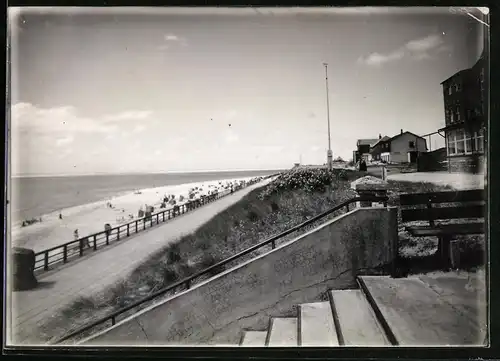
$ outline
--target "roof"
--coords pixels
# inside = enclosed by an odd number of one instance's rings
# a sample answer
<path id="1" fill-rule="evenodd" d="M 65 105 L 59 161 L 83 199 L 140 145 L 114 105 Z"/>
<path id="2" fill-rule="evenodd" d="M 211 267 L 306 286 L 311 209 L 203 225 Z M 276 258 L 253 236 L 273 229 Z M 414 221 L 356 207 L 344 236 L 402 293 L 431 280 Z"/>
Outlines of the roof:
<path id="1" fill-rule="evenodd" d="M 371 147 L 375 147 L 378 144 L 382 142 L 384 142 L 390 140 L 391 138 L 387 136 L 385 136 L 380 139 L 378 139 L 375 143 L 371 144 Z"/>
<path id="2" fill-rule="evenodd" d="M 378 138 L 374 139 L 358 139 L 357 141 L 357 145 L 370 145 L 378 141 Z"/>
<path id="3" fill-rule="evenodd" d="M 461 70 L 454 74 L 449 77 L 440 83 L 441 84 L 443 84 L 454 78 L 460 76 L 458 75 L 463 75 L 471 70 L 471 68 L 469 68 Z"/>
<path id="4" fill-rule="evenodd" d="M 447 82 L 453 78 L 468 72 L 472 70 L 474 68 L 481 62 L 486 59 L 484 58 L 486 57 L 484 48 L 475 64 L 469 68 L 461 70 L 452 75 L 440 83 L 441 84 L 443 84 Z"/>
<path id="5" fill-rule="evenodd" d="M 415 137 L 419 138 L 424 139 L 424 138 L 413 133 L 408 131 L 406 131 L 406 132 L 398 134 L 397 135 L 392 137 L 391 139 L 390 137 L 390 141 L 391 141 L 403 135 L 408 134 L 413 135 Z"/>

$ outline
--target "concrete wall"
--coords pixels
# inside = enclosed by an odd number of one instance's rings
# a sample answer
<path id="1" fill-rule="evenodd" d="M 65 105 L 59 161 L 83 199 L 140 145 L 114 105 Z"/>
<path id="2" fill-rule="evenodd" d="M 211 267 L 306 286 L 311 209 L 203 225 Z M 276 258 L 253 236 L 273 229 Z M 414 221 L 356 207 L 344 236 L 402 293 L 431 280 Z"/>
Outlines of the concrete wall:
<path id="1" fill-rule="evenodd" d="M 460 172 L 480 174 L 484 174 L 485 170 L 485 159 L 484 155 L 472 154 L 473 155 L 453 156 L 448 158 L 449 164 L 449 169 L 451 173 Z"/>
<path id="2" fill-rule="evenodd" d="M 85 341 L 83 345 L 174 345 L 201 344 L 238 345 L 243 329 L 266 330 L 271 316 L 296 315 L 296 304 L 317 301 L 326 295 L 326 290 L 351 288 L 355 286 L 355 277 L 360 270 L 367 270 L 391 262 L 393 255 L 393 246 L 397 236 L 397 208 L 364 208 L 355 210 L 336 218 L 313 230 L 271 251 L 221 274 L 192 288 L 146 309 L 89 340 Z"/>

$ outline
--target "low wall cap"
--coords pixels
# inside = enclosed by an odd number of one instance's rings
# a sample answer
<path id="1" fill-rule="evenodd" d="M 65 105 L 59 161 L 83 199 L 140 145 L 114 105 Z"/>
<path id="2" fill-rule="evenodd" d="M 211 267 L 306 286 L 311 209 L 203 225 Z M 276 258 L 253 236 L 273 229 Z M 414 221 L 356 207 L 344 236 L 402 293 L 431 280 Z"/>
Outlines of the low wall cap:
<path id="1" fill-rule="evenodd" d="M 366 176 L 356 180 L 351 183 L 351 188 L 354 189 L 387 189 L 388 184 L 387 181 L 382 180 L 382 179 L 371 176 Z"/>

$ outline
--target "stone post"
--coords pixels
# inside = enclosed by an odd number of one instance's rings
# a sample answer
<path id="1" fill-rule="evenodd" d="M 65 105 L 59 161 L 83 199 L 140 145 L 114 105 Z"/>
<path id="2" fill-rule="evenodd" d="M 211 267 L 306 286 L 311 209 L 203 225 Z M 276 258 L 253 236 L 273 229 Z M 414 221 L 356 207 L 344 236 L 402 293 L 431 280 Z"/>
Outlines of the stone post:
<path id="1" fill-rule="evenodd" d="M 351 188 L 355 190 L 358 196 L 363 197 L 363 196 L 372 197 L 383 197 L 387 196 L 387 192 L 388 186 L 387 182 L 375 177 L 368 176 L 355 180 L 351 184 Z M 362 201 L 357 203 L 357 207 L 382 207 L 384 206 L 383 202 Z"/>

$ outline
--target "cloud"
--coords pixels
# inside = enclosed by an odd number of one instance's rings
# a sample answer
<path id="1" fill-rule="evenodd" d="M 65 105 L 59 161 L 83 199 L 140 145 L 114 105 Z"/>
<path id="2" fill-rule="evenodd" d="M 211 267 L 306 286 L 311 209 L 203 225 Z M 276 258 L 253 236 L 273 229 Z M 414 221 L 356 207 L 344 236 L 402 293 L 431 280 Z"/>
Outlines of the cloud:
<path id="1" fill-rule="evenodd" d="M 254 147 L 254 150 L 259 152 L 270 153 L 275 153 L 280 152 L 284 150 L 284 146 L 272 145 L 260 145 L 262 146 L 258 146 Z"/>
<path id="2" fill-rule="evenodd" d="M 233 131 L 231 130 L 227 130 L 226 133 L 225 139 L 226 143 L 234 143 L 238 141 L 239 140 L 239 136 Z"/>
<path id="3" fill-rule="evenodd" d="M 439 52 L 445 49 L 449 49 L 449 47 L 444 44 L 444 38 L 440 35 L 433 34 L 425 37 L 409 41 L 401 47 L 387 53 L 379 53 L 375 52 L 365 57 L 361 57 L 358 59 L 358 63 L 370 66 L 382 66 L 382 65 L 400 60 L 406 57 L 418 60 L 431 59 L 433 51 Z"/>
<path id="4" fill-rule="evenodd" d="M 312 146 L 311 149 L 312 152 L 318 152 L 320 149 L 320 147 L 318 146 Z"/>
<path id="5" fill-rule="evenodd" d="M 165 43 L 158 46 L 157 45 L 157 50 L 163 51 L 168 49 L 172 47 L 170 46 L 175 43 L 179 44 L 182 46 L 187 46 L 187 42 L 186 38 L 181 37 L 177 35 L 170 33 L 164 35 L 164 39 Z"/>
<path id="6" fill-rule="evenodd" d="M 73 133 L 108 133 L 117 129 L 114 125 L 106 124 L 99 120 L 79 115 L 76 110 L 70 106 L 66 106 L 50 108 L 41 108 L 29 103 L 17 103 L 11 107 L 11 125 L 14 132 L 22 132 L 36 134 L 45 134 L 54 135 L 57 137 L 67 136 Z"/>
<path id="7" fill-rule="evenodd" d="M 173 34 L 168 34 L 164 36 L 164 39 L 167 41 L 178 41 L 180 40 L 179 37 Z"/>
<path id="8" fill-rule="evenodd" d="M 152 111 L 138 110 L 140 111 L 127 111 L 111 115 L 104 116 L 102 119 L 103 121 L 112 123 L 113 122 L 117 122 L 135 120 L 145 120 L 151 117 L 152 113 Z"/>
<path id="9" fill-rule="evenodd" d="M 57 139 L 56 144 L 57 147 L 60 147 L 68 145 L 74 142 L 74 137 L 72 136 L 68 136 L 66 137 Z"/>
<path id="10" fill-rule="evenodd" d="M 408 42 L 405 46 L 409 51 L 420 53 L 424 53 L 431 50 L 436 48 L 443 44 L 443 38 L 438 35 L 429 35 L 429 36 L 422 38 L 414 40 Z"/>
<path id="11" fill-rule="evenodd" d="M 133 130 L 134 133 L 139 133 L 143 132 L 146 128 L 144 125 L 140 124 L 139 124 L 135 126 Z"/>

